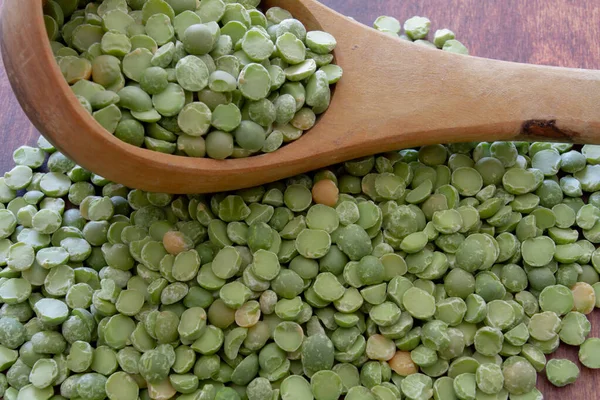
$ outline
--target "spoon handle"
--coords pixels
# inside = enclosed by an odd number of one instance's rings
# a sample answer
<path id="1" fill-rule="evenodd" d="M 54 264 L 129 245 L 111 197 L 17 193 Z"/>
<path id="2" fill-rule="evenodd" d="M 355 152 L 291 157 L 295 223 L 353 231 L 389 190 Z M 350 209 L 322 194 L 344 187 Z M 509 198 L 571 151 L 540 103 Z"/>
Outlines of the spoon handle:
<path id="1" fill-rule="evenodd" d="M 585 143 L 600 143 L 600 71 L 571 69 L 508 62 L 467 56 L 431 49 L 392 37 L 358 23 L 313 0 L 301 0 L 307 19 L 316 18 L 321 28 L 337 37 L 336 62 L 344 68 L 344 78 L 337 84 L 330 109 L 321 119 L 316 128 L 321 134 L 311 136 L 310 147 L 317 153 L 335 157 L 334 153 L 343 153 L 344 158 L 361 156 L 371 153 L 436 143 L 503 140 L 550 141 Z M 293 0 L 278 0 L 282 7 Z"/>

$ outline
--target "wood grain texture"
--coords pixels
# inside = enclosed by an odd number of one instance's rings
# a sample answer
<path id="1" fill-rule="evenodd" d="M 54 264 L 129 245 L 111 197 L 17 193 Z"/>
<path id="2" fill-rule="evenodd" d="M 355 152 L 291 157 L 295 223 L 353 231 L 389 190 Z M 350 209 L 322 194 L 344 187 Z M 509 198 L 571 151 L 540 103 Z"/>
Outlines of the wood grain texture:
<path id="1" fill-rule="evenodd" d="M 0 173 L 2 174 L 13 166 L 12 152 L 21 145 L 27 144 L 34 145 L 39 135 L 38 132 L 29 121 L 22 110 L 11 89 L 3 65 L 0 69 Z"/>
<path id="2" fill-rule="evenodd" d="M 469 47 L 474 55 L 505 60 L 570 67 L 600 68 L 600 47 L 597 39 L 600 35 L 600 2 L 592 0 L 376 0 L 321 0 L 327 5 L 368 25 L 379 15 L 390 15 L 402 20 L 415 15 L 427 16 L 431 19 L 433 29 L 448 28 L 455 31 L 459 39 Z M 38 134 L 26 118 L 10 89 L 4 70 L 0 67 L 0 174 L 12 166 L 12 151 L 20 145 L 34 144 Z M 582 367 L 581 379 L 574 385 L 561 389 L 553 388 L 542 376 L 537 384 L 548 399 L 559 399 L 586 400 L 600 398 L 600 380 L 597 372 Z M 567 357 L 576 361 L 576 348 L 564 346 L 552 357 Z M 600 315 L 598 311 L 592 316 L 593 326 L 592 336 L 600 337 Z"/>

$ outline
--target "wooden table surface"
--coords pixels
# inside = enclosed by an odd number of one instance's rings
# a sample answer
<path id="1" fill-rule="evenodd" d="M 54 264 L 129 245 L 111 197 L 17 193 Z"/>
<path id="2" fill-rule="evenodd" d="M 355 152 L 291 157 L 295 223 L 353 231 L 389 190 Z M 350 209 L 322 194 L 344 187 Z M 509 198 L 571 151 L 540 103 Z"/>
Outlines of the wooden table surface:
<path id="1" fill-rule="evenodd" d="M 321 0 L 327 5 L 370 26 L 379 15 L 388 15 L 404 20 L 415 15 L 426 16 L 432 20 L 432 29 L 448 28 L 456 32 L 458 38 L 469 47 L 473 55 L 512 61 L 580 68 L 600 68 L 600 1 L 596 0 Z M 12 151 L 20 145 L 35 143 L 38 133 L 26 118 L 12 92 L 3 67 L 0 66 L 0 174 L 13 167 Z M 538 386 L 547 399 L 591 400 L 600 398 L 600 373 L 582 367 L 581 377 L 575 385 L 560 389 L 553 388 L 542 375 L 538 381 Z M 563 345 L 553 357 L 567 357 L 576 362 L 577 357 L 576 348 Z M 592 317 L 593 325 L 592 336 L 600 337 L 600 311 L 596 311 Z M 15 6 L 18 0 L 0 0 L 0 4 L 7 2 Z"/>

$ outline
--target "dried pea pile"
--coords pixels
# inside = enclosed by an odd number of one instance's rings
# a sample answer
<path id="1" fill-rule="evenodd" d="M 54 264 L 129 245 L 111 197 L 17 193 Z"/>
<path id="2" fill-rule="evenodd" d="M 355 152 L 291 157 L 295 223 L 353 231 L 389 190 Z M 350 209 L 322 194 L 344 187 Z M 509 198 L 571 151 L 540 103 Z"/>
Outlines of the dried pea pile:
<path id="1" fill-rule="evenodd" d="M 62 73 L 83 106 L 109 132 L 129 144 L 169 154 L 219 159 L 238 158 L 275 151 L 284 144 L 294 141 L 315 124 L 317 116 L 329 107 L 331 96 L 330 86 L 342 78 L 342 69 L 332 63 L 336 39 L 324 31 L 309 31 L 287 11 L 278 7 L 269 8 L 264 14 L 257 9 L 261 0 L 106 0 L 99 2 L 84 0 L 48 0 L 44 7 L 45 21 L 53 52 Z"/>
<path id="2" fill-rule="evenodd" d="M 435 32 L 431 41 L 428 38 L 430 31 L 431 22 L 428 18 L 416 16 L 409 19 L 403 24 L 404 33 L 402 33 L 402 27 L 400 23 L 396 18 L 387 16 L 380 16 L 374 23 L 373 27 L 377 30 L 395 37 L 398 36 L 401 40 L 411 41 L 416 44 L 435 49 L 440 49 L 450 52 L 468 55 L 469 51 L 460 41 L 456 40 L 454 32 L 448 29 L 440 29 Z"/>
<path id="3" fill-rule="evenodd" d="M 600 233 L 600 147 L 586 145 L 578 152 L 563 144 L 490 143 L 431 146 L 360 159 L 326 170 L 251 189 L 208 196 L 177 196 L 132 190 L 81 169 L 40 138 L 39 148 L 21 147 L 14 152 L 15 167 L 0 179 L 0 297 L 0 391 L 6 399 L 171 399 L 336 399 L 343 395 L 350 399 L 507 399 L 539 399 L 535 374 L 545 368 L 550 382 L 560 387 L 574 382 L 580 373 L 577 365 L 567 360 L 545 360 L 562 343 L 581 346 L 580 361 L 588 368 L 600 368 L 600 339 L 587 339 L 591 327 L 586 315 L 599 305 Z M 48 173 L 36 172 L 47 158 Z M 65 210 L 65 199 L 75 206 Z"/>
<path id="4" fill-rule="evenodd" d="M 538 372 L 544 371 L 552 383 L 560 387 L 575 382 L 580 368 L 569 360 L 545 360 L 562 343 L 580 347 L 579 359 L 586 368 L 600 368 L 600 339 L 588 338 L 591 328 L 587 316 L 600 302 L 600 147 L 560 144 L 508 142 L 438 145 L 368 157 L 260 187 L 228 193 L 183 196 L 135 191 L 82 169 L 40 138 L 37 148 L 24 146 L 14 152 L 15 167 L 0 179 L 0 396 L 8 400 L 112 399 L 251 400 L 363 400 L 542 399 L 535 385 Z M 419 16 L 404 25 L 409 38 L 423 41 L 430 23 Z M 452 52 L 460 48 L 449 31 L 437 32 L 438 46 Z M 381 17 L 375 27 L 398 35 L 399 31 L 392 18 Z"/>

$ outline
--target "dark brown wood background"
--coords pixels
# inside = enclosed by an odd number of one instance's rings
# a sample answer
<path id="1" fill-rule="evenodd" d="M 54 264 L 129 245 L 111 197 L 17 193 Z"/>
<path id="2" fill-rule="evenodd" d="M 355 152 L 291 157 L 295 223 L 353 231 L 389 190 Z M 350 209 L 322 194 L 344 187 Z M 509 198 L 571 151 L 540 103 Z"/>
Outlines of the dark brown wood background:
<path id="1" fill-rule="evenodd" d="M 473 55 L 512 61 L 580 68 L 600 69 L 600 0 L 321 0 L 327 5 L 370 26 L 379 15 L 388 15 L 404 20 L 415 15 L 426 16 L 432 20 L 432 29 L 448 28 L 456 32 L 458 38 L 469 47 Z M 26 118 L 12 92 L 3 67 L 0 66 L 0 174 L 13 167 L 12 151 L 20 145 L 35 143 L 38 133 Z M 592 400 L 600 398 L 600 373 L 582 367 L 581 377 L 575 385 L 560 389 L 553 388 L 541 374 L 538 385 L 548 399 Z M 575 361 L 578 349 L 563 345 L 553 357 L 567 357 Z M 600 310 L 593 315 L 593 336 L 600 337 Z M 0 0 L 0 4 L 6 2 L 16 7 L 19 0 Z"/>

